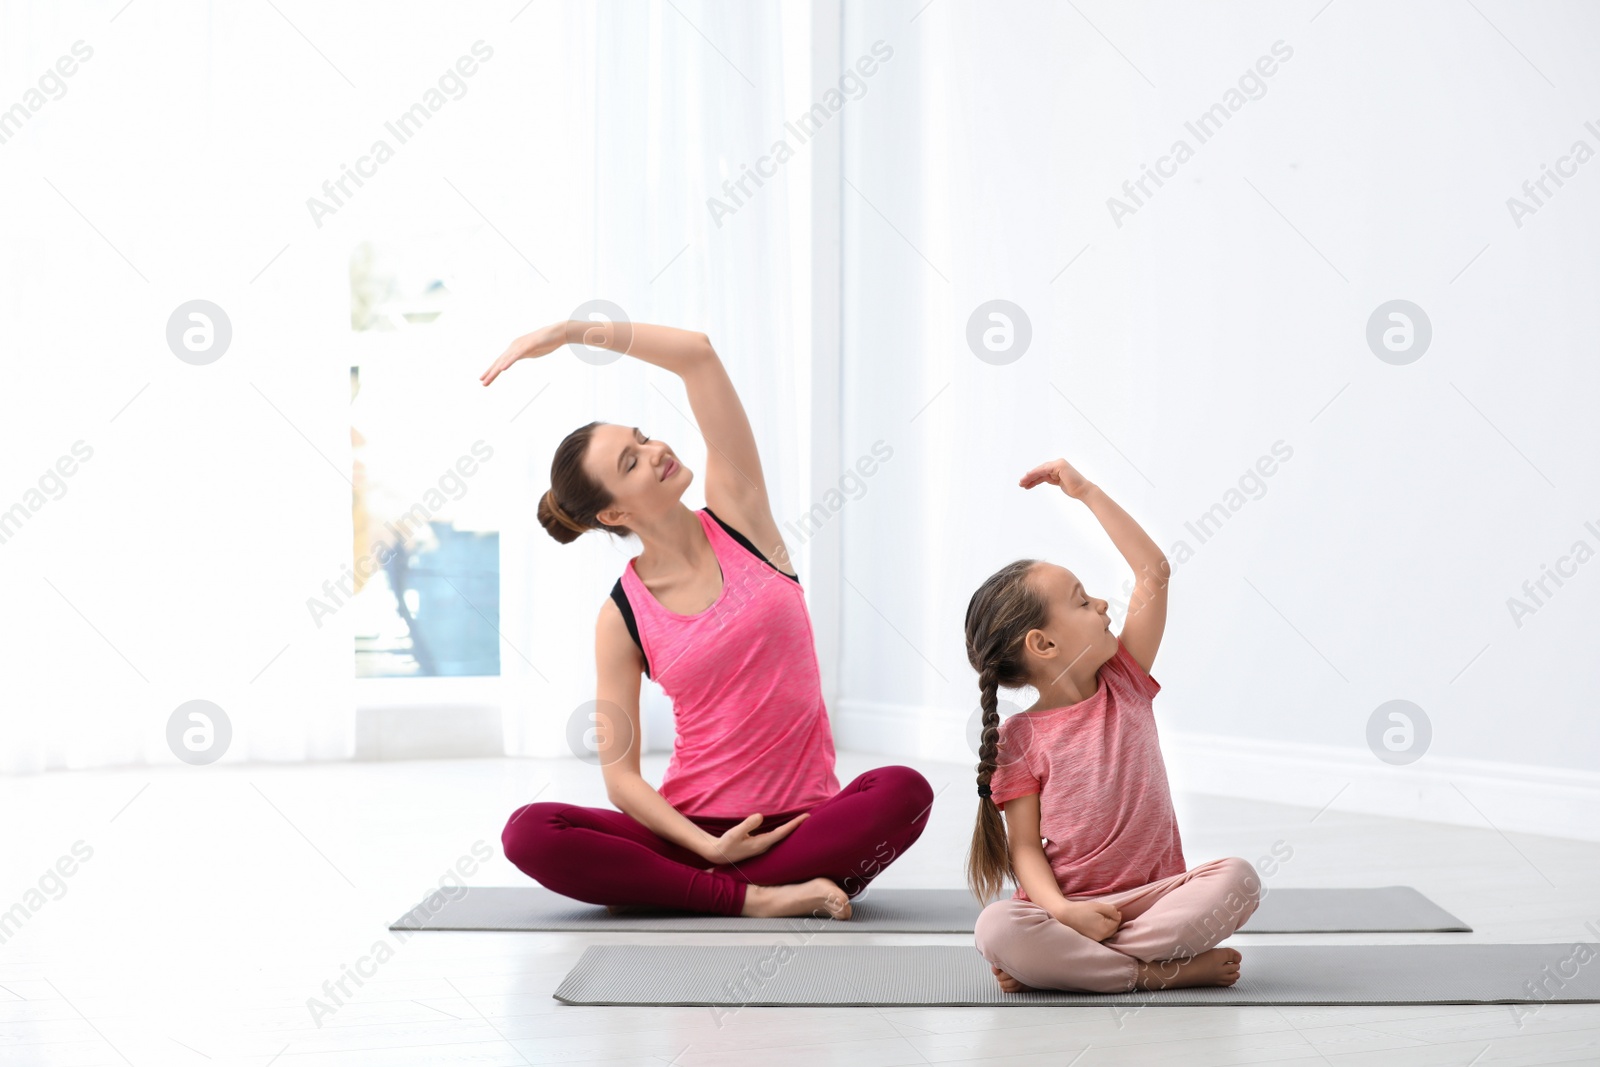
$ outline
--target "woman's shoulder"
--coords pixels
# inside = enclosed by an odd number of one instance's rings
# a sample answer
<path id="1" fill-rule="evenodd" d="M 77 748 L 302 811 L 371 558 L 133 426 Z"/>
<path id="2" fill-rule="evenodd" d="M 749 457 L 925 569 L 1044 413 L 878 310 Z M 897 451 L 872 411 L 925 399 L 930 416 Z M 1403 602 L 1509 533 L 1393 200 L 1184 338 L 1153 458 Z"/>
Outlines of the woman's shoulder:
<path id="1" fill-rule="evenodd" d="M 798 583 L 798 576 L 785 571 L 757 548 L 755 544 L 735 523 L 742 521 L 736 517 L 733 522 L 713 511 L 708 505 L 697 512 L 715 546 L 720 535 L 735 544 L 746 553 L 778 573 Z"/>
<path id="2" fill-rule="evenodd" d="M 643 585 L 636 567 L 637 555 L 626 559 L 611 592 L 613 599 L 619 591 L 624 591 L 636 585 Z"/>

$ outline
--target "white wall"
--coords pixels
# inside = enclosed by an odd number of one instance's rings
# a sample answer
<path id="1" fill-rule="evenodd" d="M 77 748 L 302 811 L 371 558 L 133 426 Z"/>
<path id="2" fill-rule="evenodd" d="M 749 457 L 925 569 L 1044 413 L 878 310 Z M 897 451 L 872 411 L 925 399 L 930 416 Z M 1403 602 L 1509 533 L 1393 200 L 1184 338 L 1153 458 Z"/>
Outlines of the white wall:
<path id="1" fill-rule="evenodd" d="M 1506 201 L 1581 139 L 1600 149 L 1594 52 L 1600 11 L 1579 5 L 1317 5 L 934 4 L 846 4 L 843 52 L 853 58 L 882 38 L 895 54 L 846 116 L 844 156 L 843 457 L 855 458 L 881 437 L 895 455 L 838 517 L 844 539 L 841 699 L 834 709 L 842 741 L 878 751 L 972 759 L 962 731 L 978 696 L 960 630 L 967 598 L 986 575 L 1018 556 L 1044 557 L 1075 570 L 1092 593 L 1117 600 L 1128 570 L 1088 510 L 1055 490 L 1019 490 L 1015 480 L 1037 461 L 1065 455 L 1137 518 L 1176 564 L 1166 638 L 1152 673 L 1165 687 L 1156 705 L 1175 777 L 1193 779 L 1228 756 L 1229 789 L 1322 804 L 1345 782 L 1342 805 L 1565 832 L 1600 811 L 1600 724 L 1595 714 L 1600 563 L 1589 562 L 1518 626 L 1506 603 L 1579 541 L 1600 548 L 1594 243 L 1600 163 L 1590 162 L 1518 227 Z M 1407 768 L 1379 762 L 1365 746 L 1366 721 L 1378 705 L 1400 697 L 1421 706 L 1434 728 L 1428 753 Z M 963 340 L 969 313 L 996 296 L 1017 302 L 1032 320 L 1032 347 L 1005 367 L 978 361 Z M 1381 362 L 1364 340 L 1368 316 L 1396 297 L 1420 304 L 1434 327 L 1430 349 L 1408 366 Z M 1280 40 L 1293 52 L 1206 144 L 1185 129 Z M 1120 228 L 1106 202 L 1182 137 L 1197 150 Z M 1204 544 L 1187 529 L 1281 441 L 1292 453 Z M 1522 784 L 1480 811 L 1465 803 L 1467 773 Z M 1579 790 L 1584 818 L 1547 812 L 1554 779 Z"/>

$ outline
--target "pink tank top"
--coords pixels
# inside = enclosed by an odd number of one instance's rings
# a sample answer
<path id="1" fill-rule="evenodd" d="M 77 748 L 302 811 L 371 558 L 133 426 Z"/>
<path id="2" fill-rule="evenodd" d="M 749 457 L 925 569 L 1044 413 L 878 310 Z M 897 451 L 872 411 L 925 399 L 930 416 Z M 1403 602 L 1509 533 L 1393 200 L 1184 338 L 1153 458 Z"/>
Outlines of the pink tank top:
<path id="1" fill-rule="evenodd" d="M 831 726 L 823 698 L 811 620 L 799 581 L 779 571 L 750 545 L 740 543 L 707 508 L 696 511 L 723 573 L 723 592 L 710 607 L 692 616 L 671 612 L 657 601 L 638 576 L 630 558 L 621 579 L 650 675 L 672 699 L 677 738 L 658 792 L 684 815 L 743 818 L 755 812 L 767 815 L 808 810 L 839 791 Z"/>

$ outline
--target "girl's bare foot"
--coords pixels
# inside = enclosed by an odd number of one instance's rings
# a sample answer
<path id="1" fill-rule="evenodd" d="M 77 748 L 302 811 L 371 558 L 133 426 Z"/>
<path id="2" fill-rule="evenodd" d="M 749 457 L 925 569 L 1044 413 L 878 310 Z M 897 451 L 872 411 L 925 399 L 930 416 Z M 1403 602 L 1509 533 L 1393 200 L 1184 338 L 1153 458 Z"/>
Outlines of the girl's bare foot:
<path id="1" fill-rule="evenodd" d="M 1004 992 L 1009 993 L 1014 993 L 1034 991 L 1034 987 L 1027 986 L 1005 972 L 997 966 L 991 964 L 991 969 Z"/>
<path id="2" fill-rule="evenodd" d="M 813 915 L 846 921 L 851 917 L 852 908 L 847 895 L 837 884 L 827 878 L 819 877 L 802 883 L 773 886 L 747 885 L 742 915 L 756 917 L 780 917 Z"/>
<path id="3" fill-rule="evenodd" d="M 1239 979 L 1241 955 L 1238 951 L 1230 948 L 1214 948 L 1190 958 L 1150 962 L 1139 961 L 1135 988 L 1153 990 L 1202 986 L 1231 986 Z"/>

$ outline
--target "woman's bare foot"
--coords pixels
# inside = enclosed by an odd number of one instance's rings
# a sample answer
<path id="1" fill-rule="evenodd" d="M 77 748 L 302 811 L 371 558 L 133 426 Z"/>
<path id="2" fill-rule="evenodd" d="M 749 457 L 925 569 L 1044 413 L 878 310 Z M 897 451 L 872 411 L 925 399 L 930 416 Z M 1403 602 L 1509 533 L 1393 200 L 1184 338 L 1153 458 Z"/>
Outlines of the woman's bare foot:
<path id="1" fill-rule="evenodd" d="M 827 878 L 819 877 L 802 883 L 773 886 L 747 885 L 742 915 L 756 917 L 780 917 L 813 915 L 846 921 L 851 917 L 852 908 L 847 895 L 837 884 Z"/>
<path id="2" fill-rule="evenodd" d="M 1009 993 L 1016 993 L 1034 991 L 1034 987 L 1027 986 L 1005 972 L 997 966 L 991 964 L 991 969 L 1004 992 Z"/>
<path id="3" fill-rule="evenodd" d="M 1151 962 L 1139 961 L 1135 988 L 1153 990 L 1202 986 L 1231 986 L 1239 979 L 1242 956 L 1238 951 L 1230 948 L 1214 948 L 1190 958 Z"/>

